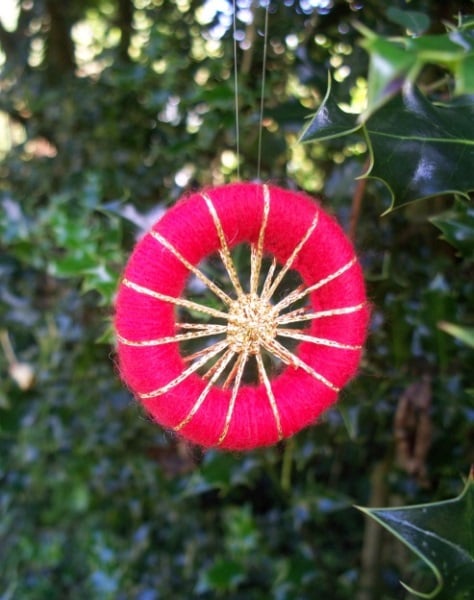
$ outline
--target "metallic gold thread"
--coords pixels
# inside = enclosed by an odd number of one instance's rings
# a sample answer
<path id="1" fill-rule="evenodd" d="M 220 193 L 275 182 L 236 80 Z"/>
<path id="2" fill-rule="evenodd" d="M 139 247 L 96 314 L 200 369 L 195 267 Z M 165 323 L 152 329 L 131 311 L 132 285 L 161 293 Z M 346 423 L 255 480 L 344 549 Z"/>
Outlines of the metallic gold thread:
<path id="1" fill-rule="evenodd" d="M 278 325 L 310 320 L 314 320 L 324 318 L 354 313 L 362 309 L 366 306 L 366 303 L 361 303 L 357 305 L 313 312 L 308 312 L 306 307 L 301 308 L 278 316 L 276 320 Z"/>
<path id="2" fill-rule="evenodd" d="M 331 274 L 307 288 L 300 286 L 275 305 L 275 308 L 280 311 L 303 298 L 309 294 L 322 287 L 340 276 L 344 273 L 356 263 L 356 257 L 353 258 L 337 270 Z"/>
<path id="3" fill-rule="evenodd" d="M 257 244 L 257 246 L 252 245 L 251 250 L 251 264 L 250 287 L 250 294 L 256 295 L 258 291 L 258 284 L 263 258 L 263 253 L 265 234 L 270 208 L 270 194 L 268 186 L 264 184 L 263 189 L 263 201 L 262 222 L 260 228 Z"/>
<path id="4" fill-rule="evenodd" d="M 296 367 L 300 368 L 325 385 L 335 392 L 339 392 L 341 390 L 329 380 L 315 370 L 296 355 L 290 351 L 276 340 L 273 340 L 267 349 L 272 353 L 280 358 L 287 364 Z"/>
<path id="5" fill-rule="evenodd" d="M 181 430 L 185 425 L 189 423 L 207 397 L 212 387 L 235 354 L 234 350 L 229 349 L 219 358 L 214 367 L 214 372 L 212 376 L 209 380 L 206 386 L 185 418 L 174 428 L 177 431 Z"/>
<path id="6" fill-rule="evenodd" d="M 238 296 L 239 297 L 244 294 L 240 281 L 231 256 L 230 251 L 222 224 L 212 201 L 210 197 L 207 194 L 203 193 L 201 195 L 204 200 L 215 225 L 217 234 L 218 235 L 221 247 L 219 253 L 219 254 L 231 281 Z"/>
<path id="7" fill-rule="evenodd" d="M 149 340 L 135 341 L 131 340 L 120 335 L 117 335 L 117 340 L 122 344 L 133 347 L 151 347 L 165 344 L 185 341 L 215 335 L 221 334 L 226 332 L 226 326 L 218 326 L 220 329 L 203 329 L 199 331 L 191 332 Z"/>
<path id="8" fill-rule="evenodd" d="M 167 239 L 157 232 L 152 230 L 150 234 L 154 239 L 160 243 L 167 249 L 189 270 L 217 296 L 226 304 L 232 304 L 232 299 L 224 291 L 215 284 L 201 271 L 186 259 Z"/>
<path id="9" fill-rule="evenodd" d="M 198 370 L 212 358 L 228 346 L 228 342 L 224 340 L 206 349 L 207 350 L 206 354 L 202 355 L 199 360 L 198 360 L 185 370 L 178 376 L 167 384 L 151 392 L 139 394 L 139 398 L 146 399 L 157 397 L 166 393 L 189 377 L 190 375 Z"/>
<path id="10" fill-rule="evenodd" d="M 131 281 L 126 278 L 122 280 L 122 284 L 140 294 L 149 296 L 162 301 L 205 314 L 221 319 L 227 319 L 227 313 L 198 303 L 181 298 L 174 297 L 159 293 L 144 286 L 142 286 Z"/>
<path id="11" fill-rule="evenodd" d="M 319 218 L 319 212 L 316 212 L 310 225 L 306 232 L 289 257 L 271 284 L 267 293 L 268 297 L 271 298 L 285 275 L 292 266 L 296 258 L 311 235 L 317 226 Z"/>
<path id="12" fill-rule="evenodd" d="M 277 329 L 277 335 L 297 340 L 339 349 L 352 350 L 360 350 L 362 346 L 358 345 L 345 344 L 335 340 L 318 337 L 302 333 L 301 330 L 291 329 Z"/>
<path id="13" fill-rule="evenodd" d="M 256 359 L 259 376 L 261 379 L 265 388 L 274 418 L 278 434 L 278 438 L 279 442 L 283 437 L 283 434 L 280 415 L 275 397 L 263 363 L 262 357 L 260 353 L 256 353 Z"/>
<path id="14" fill-rule="evenodd" d="M 222 444 L 228 433 L 234 411 L 237 395 L 239 391 L 242 378 L 248 357 L 248 353 L 245 349 L 238 357 L 235 366 L 235 378 L 230 400 L 225 419 L 224 426 L 217 443 L 218 445 Z"/>

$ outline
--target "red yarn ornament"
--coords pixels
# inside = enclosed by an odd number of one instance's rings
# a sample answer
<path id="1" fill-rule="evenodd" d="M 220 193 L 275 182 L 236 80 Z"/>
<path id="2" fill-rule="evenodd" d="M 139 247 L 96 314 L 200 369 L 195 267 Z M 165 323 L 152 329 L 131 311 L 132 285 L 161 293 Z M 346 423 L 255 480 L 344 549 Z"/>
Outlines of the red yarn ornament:
<path id="1" fill-rule="evenodd" d="M 138 243 L 128 263 L 118 292 L 115 323 L 117 332 L 119 365 L 122 378 L 157 422 L 202 446 L 244 450 L 275 443 L 312 423 L 336 400 L 338 392 L 356 372 L 365 338 L 369 313 L 362 273 L 350 243 L 337 223 L 306 195 L 267 185 L 239 183 L 222 186 L 191 195 L 169 210 Z M 217 252 L 233 290 L 227 293 L 197 264 Z M 236 271 L 230 249 L 241 243 L 250 244 L 250 281 L 246 284 Z M 218 308 L 184 297 L 185 286 L 190 277 L 214 294 Z M 189 356 L 183 355 L 181 344 L 197 339 L 203 342 L 201 348 Z M 284 289 L 289 272 L 299 273 L 302 283 L 290 290 Z M 252 367 L 257 372 L 257 383 L 245 383 L 246 373 Z M 272 379 L 267 365 L 272 360 L 280 365 L 280 370 Z M 288 340 L 298 343 L 294 352 L 285 345 Z M 266 270 L 263 257 L 273 259 Z"/>

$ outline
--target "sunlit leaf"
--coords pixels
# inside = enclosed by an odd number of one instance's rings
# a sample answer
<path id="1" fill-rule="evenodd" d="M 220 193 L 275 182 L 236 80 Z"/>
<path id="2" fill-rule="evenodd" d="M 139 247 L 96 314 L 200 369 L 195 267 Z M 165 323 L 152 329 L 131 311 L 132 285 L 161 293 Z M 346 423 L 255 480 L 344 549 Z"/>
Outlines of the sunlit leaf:
<path id="1" fill-rule="evenodd" d="M 443 322 L 438 323 L 438 327 L 443 331 L 454 337 L 469 346 L 474 348 L 474 328 L 472 327 L 463 326 L 452 323 L 441 321 Z"/>
<path id="2" fill-rule="evenodd" d="M 417 592 L 407 587 L 411 592 L 420 597 L 442 600 L 471 600 L 474 580 L 474 471 L 470 476 L 463 492 L 456 498 L 445 501 L 402 508 L 373 509 L 358 507 L 366 514 L 377 521 L 404 543 L 428 565 L 436 579 L 436 587 L 430 592 Z"/>

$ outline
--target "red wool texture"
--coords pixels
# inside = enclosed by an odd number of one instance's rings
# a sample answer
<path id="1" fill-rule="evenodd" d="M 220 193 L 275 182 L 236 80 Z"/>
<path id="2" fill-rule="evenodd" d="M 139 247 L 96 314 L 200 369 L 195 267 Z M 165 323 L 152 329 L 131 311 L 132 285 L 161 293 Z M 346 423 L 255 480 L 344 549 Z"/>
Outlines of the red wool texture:
<path id="1" fill-rule="evenodd" d="M 315 201 L 304 194 L 254 183 L 237 183 L 209 189 L 188 196 L 169 210 L 137 244 L 127 265 L 118 291 L 115 321 L 118 340 L 118 357 L 121 377 L 154 420 L 199 445 L 234 450 L 246 450 L 275 443 L 316 422 L 322 413 L 336 401 L 338 392 L 357 371 L 366 334 L 369 313 L 361 268 L 355 258 L 353 247 L 338 224 Z M 215 218 L 216 214 L 229 248 L 245 242 L 256 247 L 261 239 L 265 256 L 276 259 L 275 277 L 301 243 L 300 249 L 291 263 L 291 270 L 299 273 L 304 287 L 315 287 L 307 296 L 306 311 L 318 316 L 295 326 L 302 327 L 308 339 L 299 340 L 294 353 L 304 366 L 283 362 L 276 375 L 269 371 L 267 386 L 264 380 L 254 384 L 242 383 L 232 399 L 233 386 L 222 386 L 219 379 L 205 392 L 210 380 L 194 371 L 182 380 L 178 379 L 192 364 L 181 355 L 179 341 L 156 344 L 152 341 L 175 336 L 183 332 L 178 323 L 183 311 L 168 298 L 186 298 L 184 290 L 191 271 L 180 257 L 196 267 L 206 257 L 223 249 Z M 153 232 L 166 240 L 176 252 L 157 240 Z M 295 305 L 282 309 L 282 315 L 295 309 Z M 243 290 L 248 289 L 248 283 L 242 281 Z M 284 345 L 285 337 L 278 337 L 278 341 Z"/>

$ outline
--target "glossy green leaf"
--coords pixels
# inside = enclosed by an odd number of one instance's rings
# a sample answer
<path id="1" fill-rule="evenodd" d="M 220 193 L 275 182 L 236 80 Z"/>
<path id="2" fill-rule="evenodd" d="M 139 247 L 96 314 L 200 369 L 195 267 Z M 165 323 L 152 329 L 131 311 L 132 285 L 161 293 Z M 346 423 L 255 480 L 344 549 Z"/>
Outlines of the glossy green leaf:
<path id="1" fill-rule="evenodd" d="M 459 200 L 453 208 L 439 215 L 433 217 L 429 220 L 443 233 L 441 237 L 458 250 L 463 257 L 469 260 L 474 260 L 474 207 L 466 202 Z"/>
<path id="2" fill-rule="evenodd" d="M 450 71 L 454 77 L 455 95 L 474 93 L 474 76 L 473 72 L 474 56 L 474 33 L 471 21 L 460 21 L 460 23 L 445 34 L 399 37 L 401 38 L 387 38 L 376 34 L 362 25 L 357 26 L 364 37 L 361 44 L 369 53 L 368 98 L 367 107 L 361 119 L 366 120 L 377 110 L 387 102 L 408 82 L 414 84 L 423 67 L 430 64 L 436 64 Z M 404 12 L 392 8 L 400 22 L 407 26 L 410 19 Z M 417 25 L 416 18 L 413 25 Z"/>
<path id="3" fill-rule="evenodd" d="M 474 89 L 474 56 L 470 56 L 462 61 L 457 65 L 456 72 L 456 90 L 458 94 L 464 94 L 473 93 Z"/>
<path id="4" fill-rule="evenodd" d="M 463 492 L 456 498 L 445 501 L 402 508 L 373 509 L 359 507 L 364 513 L 377 521 L 403 542 L 427 564 L 436 578 L 436 587 L 430 592 L 417 592 L 405 586 L 410 591 L 420 597 L 442 600 L 471 600 L 474 583 L 474 471 L 470 476 Z"/>
<path id="5" fill-rule="evenodd" d="M 465 195 L 474 188 L 474 170 L 472 166 L 474 159 L 474 104 L 469 97 L 448 105 L 433 105 L 413 86 L 405 86 L 402 94 L 396 96 L 374 114 L 363 127 L 371 153 L 371 163 L 366 175 L 384 181 L 389 188 L 392 196 L 392 203 L 390 210 L 416 200 L 448 193 L 457 193 Z M 303 131 L 300 140 L 304 142 L 322 141 L 345 136 L 358 131 L 361 127 L 357 122 L 357 116 L 341 111 L 329 87 L 320 109 Z"/>
<path id="6" fill-rule="evenodd" d="M 430 18 L 424 13 L 416 11 L 404 10 L 392 6 L 387 9 L 386 14 L 389 20 L 403 27 L 407 30 L 416 35 L 420 35 L 430 27 Z"/>
<path id="7" fill-rule="evenodd" d="M 299 142 L 323 141 L 340 137 L 347 135 L 360 129 L 360 125 L 357 121 L 358 115 L 344 112 L 340 109 L 331 91 L 332 87 L 332 81 L 329 76 L 327 90 L 324 98 L 318 110 L 303 130 L 300 136 Z"/>
<path id="8" fill-rule="evenodd" d="M 408 51 L 401 42 L 391 40 L 371 34 L 366 37 L 362 44 L 369 54 L 368 93 L 367 108 L 362 117 L 364 121 L 391 98 L 400 91 L 406 79 L 414 80 L 419 70 L 416 53 Z"/>
<path id="9" fill-rule="evenodd" d="M 438 327 L 443 331 L 454 337 L 469 346 L 474 348 L 474 327 L 469 327 L 463 326 L 452 323 L 441 321 L 443 322 L 438 323 Z"/>
<path id="10" fill-rule="evenodd" d="M 451 39 L 450 35 L 427 35 L 416 38 L 406 38 L 405 45 L 408 51 L 416 54 L 419 58 L 425 62 L 431 61 L 442 63 L 449 63 L 466 57 L 470 55 L 470 44 L 468 44 L 468 49 L 463 47 L 461 40 L 457 38 Z"/>
<path id="11" fill-rule="evenodd" d="M 390 189 L 392 196 L 392 204 L 391 209 L 416 200 L 448 193 L 457 193 L 465 195 L 474 188 L 474 102 L 457 105 L 433 105 L 414 87 L 406 86 L 403 92 L 373 115 L 365 127 L 371 151 L 371 164 L 367 175 L 384 181 Z"/>

